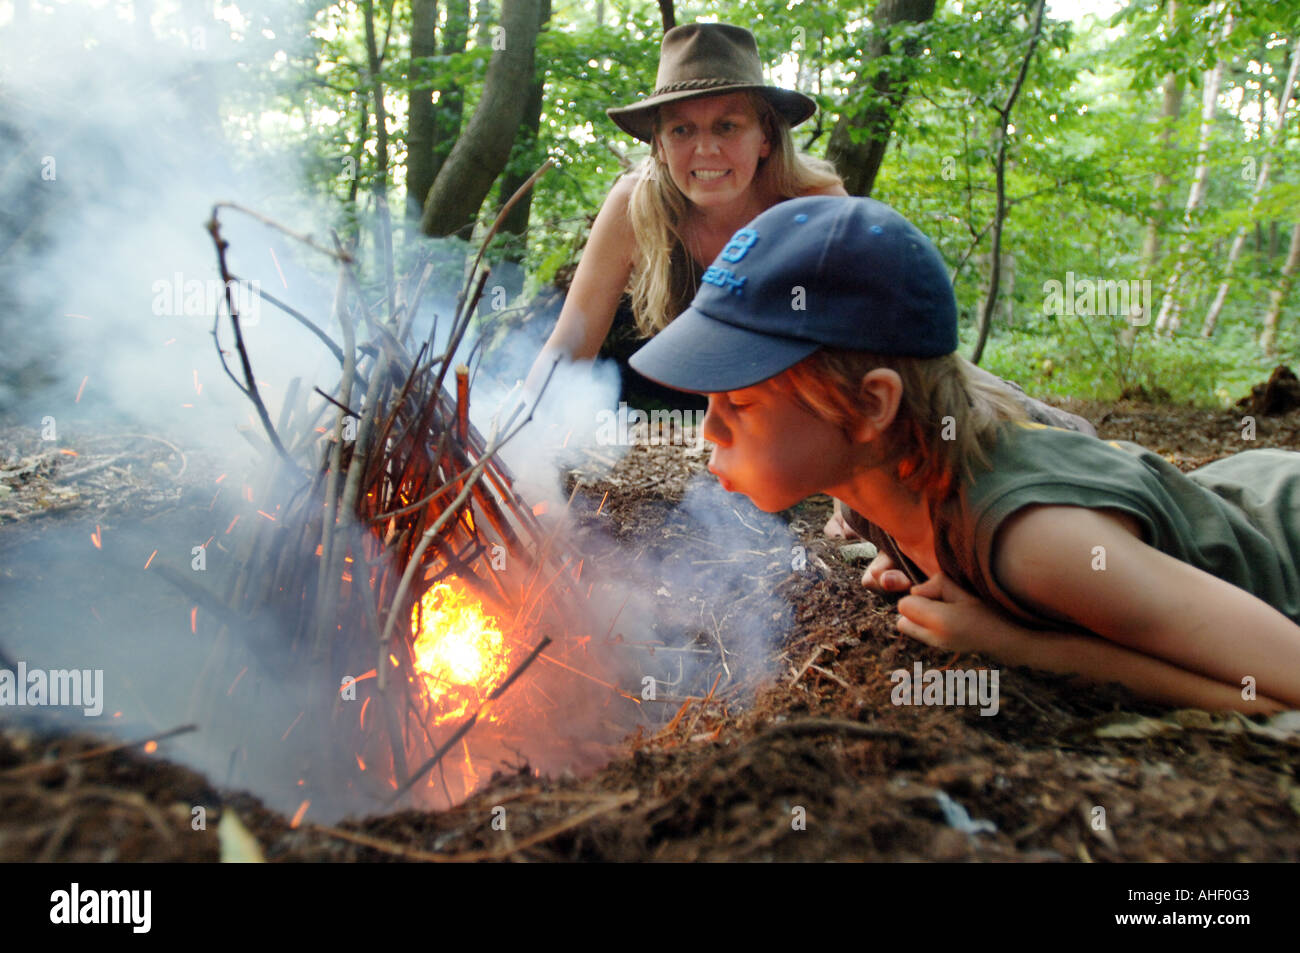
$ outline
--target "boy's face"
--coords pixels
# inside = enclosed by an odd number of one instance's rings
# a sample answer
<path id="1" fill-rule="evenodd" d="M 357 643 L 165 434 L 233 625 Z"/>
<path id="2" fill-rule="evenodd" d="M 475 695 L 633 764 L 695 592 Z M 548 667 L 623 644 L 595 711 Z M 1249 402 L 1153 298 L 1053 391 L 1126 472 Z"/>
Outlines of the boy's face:
<path id="1" fill-rule="evenodd" d="M 810 412 L 770 380 L 742 390 L 708 394 L 708 409 L 703 425 L 703 437 L 715 445 L 708 467 L 727 491 L 743 493 L 764 512 L 779 512 L 812 495 L 843 484 L 852 477 L 857 459 L 855 447 L 841 428 Z"/>

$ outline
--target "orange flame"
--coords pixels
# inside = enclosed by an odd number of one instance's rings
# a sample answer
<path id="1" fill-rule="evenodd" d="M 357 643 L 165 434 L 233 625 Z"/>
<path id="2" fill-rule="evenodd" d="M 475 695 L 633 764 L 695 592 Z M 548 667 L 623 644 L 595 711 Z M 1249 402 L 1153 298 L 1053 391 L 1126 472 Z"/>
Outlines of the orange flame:
<path id="1" fill-rule="evenodd" d="M 484 613 L 481 604 L 445 583 L 440 583 L 427 591 L 413 611 L 412 624 L 417 634 L 413 649 L 415 667 L 438 711 L 437 721 L 463 715 L 472 703 L 480 702 L 505 678 L 508 669 L 505 639 L 498 622 Z"/>

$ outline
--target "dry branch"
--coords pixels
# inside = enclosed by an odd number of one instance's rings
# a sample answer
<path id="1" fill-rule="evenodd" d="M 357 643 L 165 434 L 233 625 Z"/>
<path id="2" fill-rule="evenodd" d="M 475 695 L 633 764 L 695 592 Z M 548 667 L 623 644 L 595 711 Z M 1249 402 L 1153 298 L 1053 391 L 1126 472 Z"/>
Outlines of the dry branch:
<path id="1" fill-rule="evenodd" d="M 268 469 L 258 491 L 250 493 L 261 513 L 238 525 L 231 578 L 221 595 L 194 587 L 182 573 L 163 573 L 205 608 L 205 618 L 219 630 L 201 680 L 216 697 L 226 667 L 246 662 L 234 635 L 242 635 L 263 667 L 272 671 L 281 663 L 301 671 L 306 688 L 300 702 L 312 752 L 308 775 L 333 787 L 352 758 L 385 764 L 399 799 L 494 709 L 509 687 L 551 641 L 542 640 L 439 746 L 430 730 L 434 702 L 417 673 L 413 611 L 426 589 L 456 578 L 468 595 L 493 608 L 522 652 L 540 626 L 573 621 L 578 600 L 568 568 L 577 561 L 514 492 L 512 477 L 495 455 L 531 419 L 536 400 L 503 407 L 486 438 L 469 422 L 472 371 L 454 362 L 470 331 L 489 272 L 482 264 L 488 242 L 511 207 L 550 165 L 549 161 L 506 203 L 467 273 L 439 354 L 436 316 L 427 340 L 414 340 L 418 307 L 434 269 L 426 257 L 400 281 L 394 275 L 390 245 L 379 241 L 379 278 L 367 289 L 355 252 L 333 235 L 333 253 L 306 236 L 229 203 L 215 205 L 210 223 L 243 380 L 221 359 L 226 372 L 254 405 L 269 443 Z M 264 294 L 328 347 L 341 366 L 335 386 L 291 386 L 274 424 L 257 385 L 236 309 L 217 212 L 232 207 L 334 259 L 338 273 L 330 323 L 319 323 Z M 369 718 L 339 703 L 339 673 L 369 671 Z M 510 579 L 488 566 L 488 555 L 498 543 L 510 553 Z"/>

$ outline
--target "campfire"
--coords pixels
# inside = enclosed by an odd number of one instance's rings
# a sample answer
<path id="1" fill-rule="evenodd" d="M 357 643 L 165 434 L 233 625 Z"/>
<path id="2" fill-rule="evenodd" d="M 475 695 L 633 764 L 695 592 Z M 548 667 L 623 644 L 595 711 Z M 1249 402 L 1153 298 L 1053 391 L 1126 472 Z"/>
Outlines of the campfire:
<path id="1" fill-rule="evenodd" d="M 491 232 L 474 260 L 448 332 L 439 338 L 437 322 L 422 341 L 414 338 L 415 318 L 434 267 L 427 257 L 406 278 L 394 278 L 391 250 L 378 288 L 364 287 L 352 252 L 335 237 L 332 250 L 235 205 L 216 205 L 209 225 L 227 295 L 212 332 L 227 373 L 254 406 L 261 434 L 247 433 L 268 461 L 260 485 L 248 488 L 224 541 L 238 570 L 219 594 L 173 572 L 168 578 L 194 597 L 194 632 L 211 640 L 211 654 L 194 697 L 196 721 L 216 711 L 251 665 L 267 677 L 306 686 L 299 699 L 300 714 L 284 735 L 297 734 L 304 814 L 313 798 L 439 807 L 464 799 L 501 762 L 524 764 L 532 744 L 563 738 L 563 682 L 579 681 L 623 706 L 638 703 L 584 653 L 593 630 L 582 559 L 520 499 L 497 451 L 532 418 L 522 403 L 502 410 L 485 436 L 469 423 L 471 367 L 454 364 L 489 275 L 482 260 Z M 219 216 L 226 208 L 248 213 L 331 257 L 339 270 L 329 329 L 268 294 L 259 292 L 315 336 L 339 362 L 339 381 L 329 392 L 292 381 L 276 421 L 263 399 L 243 335 Z"/>

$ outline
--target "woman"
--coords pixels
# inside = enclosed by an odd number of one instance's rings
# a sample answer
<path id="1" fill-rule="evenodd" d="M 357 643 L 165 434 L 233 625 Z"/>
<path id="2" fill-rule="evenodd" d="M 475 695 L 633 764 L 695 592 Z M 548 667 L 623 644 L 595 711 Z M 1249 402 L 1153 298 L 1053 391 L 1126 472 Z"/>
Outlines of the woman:
<path id="1" fill-rule="evenodd" d="M 651 145 L 651 154 L 629 173 L 616 181 L 598 214 L 555 327 L 529 374 L 525 390 L 536 394 L 555 360 L 594 360 L 610 330 L 621 296 L 629 291 L 638 330 L 648 338 L 662 330 L 689 305 L 706 270 L 736 232 L 762 212 L 787 199 L 811 195 L 848 196 L 831 163 L 796 151 L 789 130 L 814 115 L 816 103 L 801 93 L 765 84 L 754 36 L 746 29 L 726 24 L 698 23 L 675 27 L 664 34 L 655 91 L 634 105 L 606 110 L 611 119 L 627 133 Z M 1039 422 L 1095 434 L 1089 422 L 1028 398 L 1017 386 L 1002 382 Z M 864 527 L 849 527 L 839 502 L 824 530 L 829 537 L 857 537 Z M 988 383 L 999 379 L 967 364 L 969 372 Z"/>
<path id="2" fill-rule="evenodd" d="M 624 131 L 651 145 L 651 154 L 613 186 L 596 219 L 555 328 L 530 373 L 529 384 L 535 390 L 556 358 L 593 360 L 608 334 L 622 294 L 630 290 L 637 328 L 648 337 L 661 330 L 689 303 L 705 270 L 735 232 L 762 211 L 785 199 L 811 194 L 848 195 L 830 163 L 795 151 L 789 130 L 815 113 L 815 102 L 800 93 L 764 84 L 755 38 L 746 29 L 724 24 L 703 23 L 678 26 L 664 34 L 655 93 L 634 105 L 606 111 Z"/>

